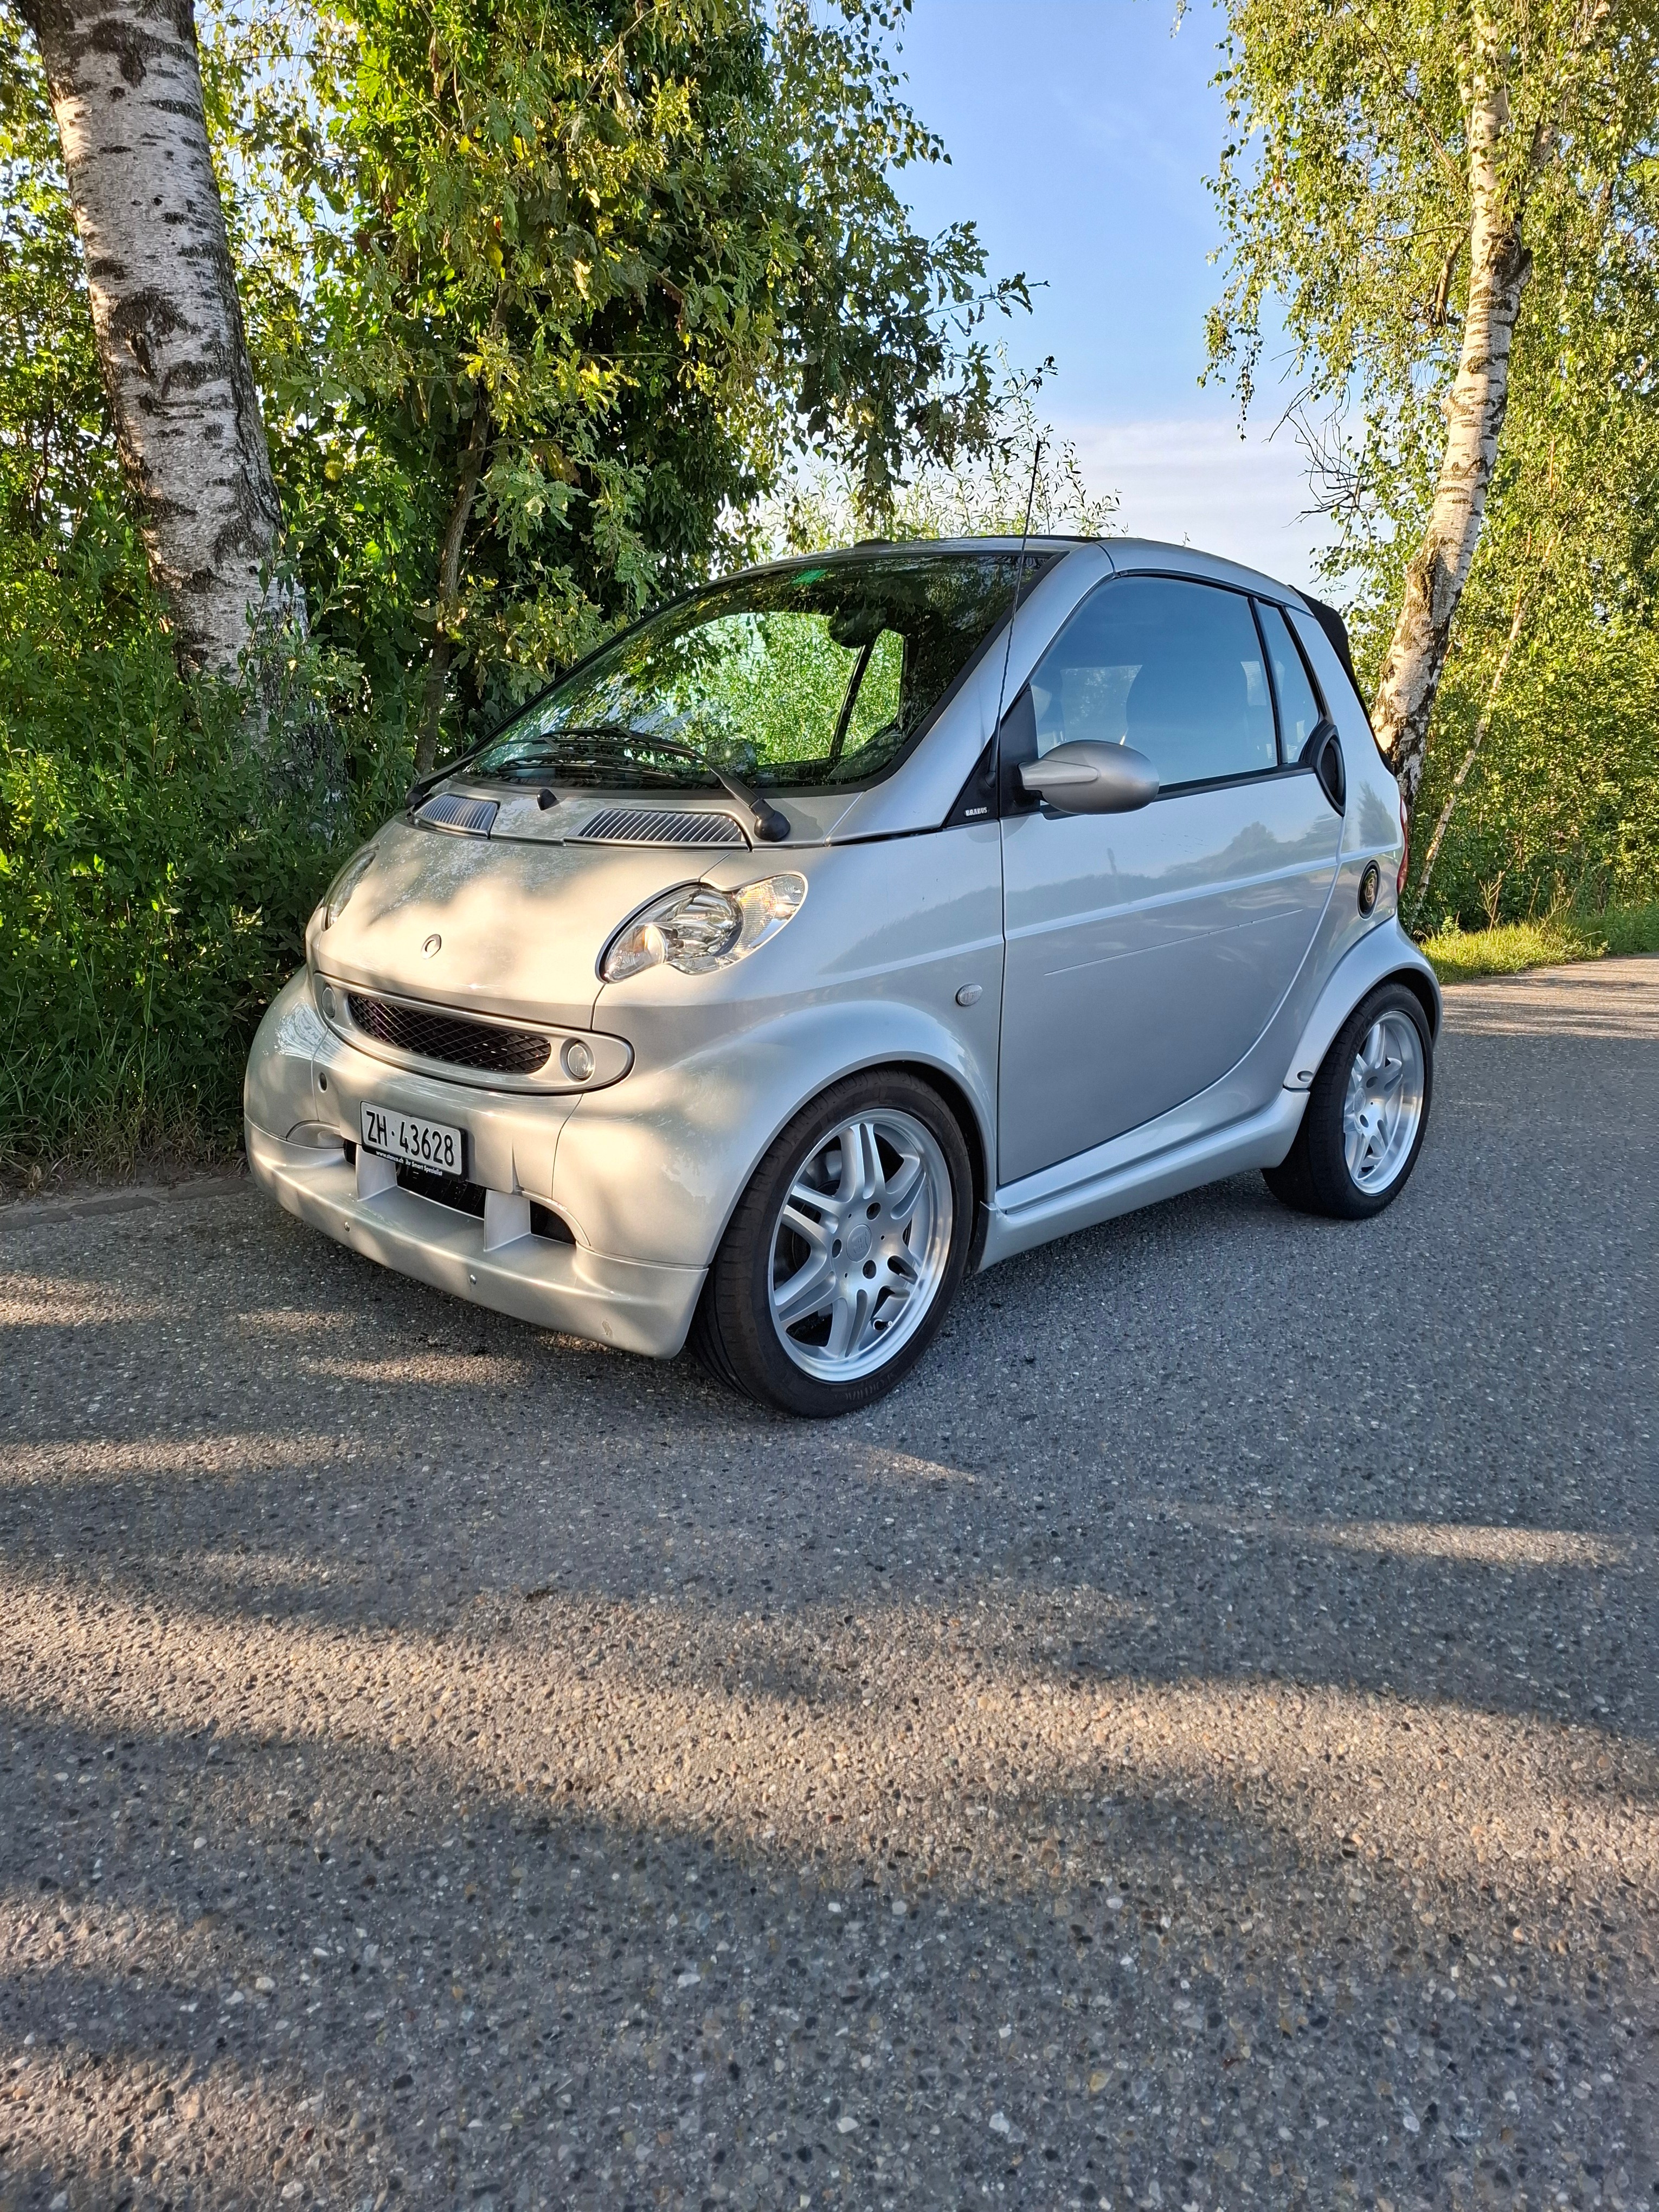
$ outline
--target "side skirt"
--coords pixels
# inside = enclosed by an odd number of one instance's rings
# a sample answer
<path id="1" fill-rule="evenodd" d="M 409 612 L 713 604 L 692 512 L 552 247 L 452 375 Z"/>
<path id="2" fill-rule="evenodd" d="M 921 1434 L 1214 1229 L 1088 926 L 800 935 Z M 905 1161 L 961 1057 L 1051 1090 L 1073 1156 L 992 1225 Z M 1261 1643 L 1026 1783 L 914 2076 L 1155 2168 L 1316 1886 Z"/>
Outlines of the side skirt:
<path id="1" fill-rule="evenodd" d="M 1121 1164 L 1110 1164 L 1109 1154 L 1121 1150 L 1122 1139 L 999 1190 L 984 1212 L 981 1269 L 1044 1243 L 1238 1172 L 1281 1164 L 1291 1148 L 1306 1108 L 1306 1092 L 1280 1090 L 1261 1111 L 1241 1121 Z"/>

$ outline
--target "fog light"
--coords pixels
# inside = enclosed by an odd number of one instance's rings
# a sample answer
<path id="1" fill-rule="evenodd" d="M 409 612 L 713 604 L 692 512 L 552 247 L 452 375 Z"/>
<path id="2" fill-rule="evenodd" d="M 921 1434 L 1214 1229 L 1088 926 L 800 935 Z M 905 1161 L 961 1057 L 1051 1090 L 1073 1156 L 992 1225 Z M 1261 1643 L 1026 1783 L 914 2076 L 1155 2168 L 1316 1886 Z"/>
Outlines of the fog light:
<path id="1" fill-rule="evenodd" d="M 563 1045 L 562 1054 L 562 1063 L 565 1073 L 571 1080 L 584 1084 L 592 1076 L 595 1066 L 594 1055 L 589 1046 L 580 1039 L 570 1039 Z"/>
<path id="2" fill-rule="evenodd" d="M 319 997 L 321 1011 L 327 1020 L 333 1023 L 338 1019 L 338 1003 L 336 993 L 331 985 L 325 983 L 320 988 Z"/>

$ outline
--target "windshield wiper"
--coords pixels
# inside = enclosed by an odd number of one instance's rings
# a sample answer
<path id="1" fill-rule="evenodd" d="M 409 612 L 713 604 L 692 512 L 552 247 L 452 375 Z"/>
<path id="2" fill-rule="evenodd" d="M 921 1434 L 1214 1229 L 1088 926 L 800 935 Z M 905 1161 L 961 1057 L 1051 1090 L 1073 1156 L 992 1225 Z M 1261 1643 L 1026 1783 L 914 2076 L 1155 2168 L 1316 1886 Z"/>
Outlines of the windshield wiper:
<path id="1" fill-rule="evenodd" d="M 729 773 L 704 751 L 679 742 L 653 738 L 647 741 L 655 749 L 692 761 L 709 772 L 733 798 L 750 810 L 757 837 L 762 842 L 778 842 L 789 837 L 792 827 L 787 817 L 768 801 L 763 795 Z"/>
<path id="2" fill-rule="evenodd" d="M 684 759 L 702 767 L 751 814 L 756 836 L 762 842 L 780 842 L 792 835 L 789 819 L 760 793 L 731 774 L 706 752 L 681 742 L 621 725 L 574 726 L 558 732 L 558 738 L 585 738 L 639 744 L 643 749 Z"/>

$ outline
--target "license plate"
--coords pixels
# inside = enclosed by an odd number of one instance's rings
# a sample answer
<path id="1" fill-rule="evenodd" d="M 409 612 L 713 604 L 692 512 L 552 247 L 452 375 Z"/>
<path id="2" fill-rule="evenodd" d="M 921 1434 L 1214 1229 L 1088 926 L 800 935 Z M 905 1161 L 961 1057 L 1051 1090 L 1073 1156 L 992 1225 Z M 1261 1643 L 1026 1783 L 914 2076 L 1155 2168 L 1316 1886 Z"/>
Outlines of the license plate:
<path id="1" fill-rule="evenodd" d="M 464 1138 L 461 1130 L 366 1103 L 362 1109 L 361 1126 L 362 1144 L 372 1152 L 403 1160 L 434 1172 L 460 1176 L 464 1173 Z"/>

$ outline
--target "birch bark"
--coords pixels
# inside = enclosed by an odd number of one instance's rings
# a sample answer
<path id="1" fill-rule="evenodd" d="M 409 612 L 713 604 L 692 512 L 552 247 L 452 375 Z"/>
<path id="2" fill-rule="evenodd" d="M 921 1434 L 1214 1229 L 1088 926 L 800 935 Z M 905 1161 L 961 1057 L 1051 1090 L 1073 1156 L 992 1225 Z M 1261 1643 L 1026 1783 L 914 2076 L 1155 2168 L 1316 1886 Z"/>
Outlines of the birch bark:
<path id="1" fill-rule="evenodd" d="M 1468 118 L 1471 198 L 1468 299 L 1456 372 L 1446 408 L 1447 439 L 1427 529 L 1407 569 L 1402 602 L 1381 674 L 1371 720 L 1399 781 L 1408 813 L 1413 808 L 1422 774 L 1431 716 L 1446 658 L 1450 628 L 1479 539 L 1506 406 L 1515 325 L 1532 262 L 1522 238 L 1519 193 L 1504 171 L 1511 122 L 1504 75 L 1505 40 L 1491 18 L 1480 12 L 1474 21 Z"/>
<path id="2" fill-rule="evenodd" d="M 1542 588 L 1545 571 L 1541 567 L 1539 574 L 1524 582 L 1516 597 L 1511 619 L 1480 716 L 1469 744 L 1455 774 L 1424 857 L 1410 927 L 1414 931 L 1423 912 L 1437 856 L 1464 786 L 1488 734 L 1503 685 L 1535 592 Z"/>
<path id="3" fill-rule="evenodd" d="M 181 667 L 223 672 L 234 668 L 255 611 L 303 621 L 303 609 L 270 580 L 282 524 L 209 145 L 191 0 L 19 0 L 43 57 L 86 265 L 93 323 L 121 463 L 155 580 L 168 609 Z"/>

